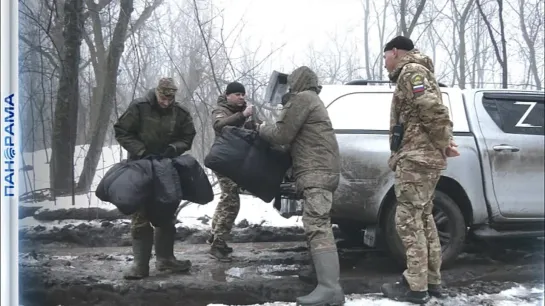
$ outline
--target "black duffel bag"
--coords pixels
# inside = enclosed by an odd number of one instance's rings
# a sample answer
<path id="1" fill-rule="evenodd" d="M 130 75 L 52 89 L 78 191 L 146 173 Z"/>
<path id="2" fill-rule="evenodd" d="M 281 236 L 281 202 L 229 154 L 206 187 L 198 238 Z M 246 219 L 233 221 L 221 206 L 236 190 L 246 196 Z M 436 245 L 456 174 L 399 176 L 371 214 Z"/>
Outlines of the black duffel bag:
<path id="1" fill-rule="evenodd" d="M 214 199 L 214 193 L 210 182 L 204 170 L 197 160 L 192 156 L 188 154 L 184 154 L 171 160 L 179 176 L 183 196 L 182 199 L 199 204 L 206 204 L 210 202 Z"/>
<path id="2" fill-rule="evenodd" d="M 153 196 L 151 201 L 147 202 L 145 206 L 146 216 L 153 226 L 160 227 L 164 225 L 167 225 L 173 221 L 173 217 L 182 199 L 183 195 L 181 187 L 180 178 L 177 171 L 174 167 L 172 158 L 161 158 L 151 157 L 146 159 L 150 161 L 152 165 L 153 177 L 151 189 Z"/>
<path id="3" fill-rule="evenodd" d="M 154 178 L 151 161 L 147 160 L 124 160 L 111 167 L 106 173 L 99 183 L 96 189 L 95 194 L 100 200 L 111 203 L 116 206 L 119 211 L 126 215 L 131 215 L 143 206 L 153 200 L 153 182 Z"/>
<path id="4" fill-rule="evenodd" d="M 256 131 L 230 126 L 226 126 L 211 148 L 209 153 L 206 157 L 204 162 L 205 166 L 221 175 L 228 177 L 232 180 L 239 186 L 265 202 L 271 202 L 280 190 L 280 185 L 287 171 L 291 166 L 291 158 L 289 153 L 275 147 L 260 137 Z"/>

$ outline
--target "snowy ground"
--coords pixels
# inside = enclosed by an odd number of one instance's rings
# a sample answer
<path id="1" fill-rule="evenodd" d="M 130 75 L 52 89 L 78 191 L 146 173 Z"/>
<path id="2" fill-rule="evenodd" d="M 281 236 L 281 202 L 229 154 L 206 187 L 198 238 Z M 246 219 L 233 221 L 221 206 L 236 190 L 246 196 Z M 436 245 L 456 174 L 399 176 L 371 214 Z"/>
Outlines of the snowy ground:
<path id="1" fill-rule="evenodd" d="M 503 291 L 498 294 L 484 294 L 473 296 L 461 295 L 440 300 L 433 298 L 425 305 L 463 306 L 477 305 L 502 306 L 531 306 L 544 305 L 544 287 L 534 288 L 528 288 L 520 286 Z M 402 302 L 398 302 L 383 298 L 381 294 L 373 294 L 359 295 L 355 294 L 353 295 L 347 295 L 345 306 L 409 306 L 414 304 Z M 295 303 L 273 302 L 275 303 L 256 304 L 251 306 L 295 306 Z M 207 306 L 226 306 L 222 304 L 210 304 Z"/>
<path id="2" fill-rule="evenodd" d="M 124 157 L 128 156 L 126 151 L 117 146 L 104 147 L 102 153 L 94 180 L 91 188 L 92 192 L 75 196 L 75 206 L 72 205 L 72 197 L 61 197 L 54 201 L 45 201 L 34 203 L 21 203 L 25 206 L 42 206 L 41 210 L 54 210 L 63 209 L 96 207 L 110 210 L 115 209 L 114 205 L 102 201 L 95 196 L 94 190 L 108 169 L 120 160 L 121 150 Z M 236 223 L 245 219 L 251 224 L 257 224 L 280 227 L 302 226 L 301 219 L 296 217 L 285 219 L 273 208 L 272 203 L 266 203 L 257 198 L 241 194 L 241 208 Z M 30 171 L 20 178 L 19 184 L 20 194 L 30 191 L 49 187 L 49 165 L 46 158 L 52 154 L 48 148 L 47 156 L 45 150 L 24 154 L 25 164 L 34 166 L 34 171 Z M 203 216 L 212 217 L 219 198 L 219 188 L 216 184 L 215 189 L 216 196 L 214 200 L 206 205 L 190 204 L 183 208 L 178 217 L 184 226 L 199 228 L 209 227 L 197 219 Z M 83 162 L 86 152 L 87 146 L 78 146 L 75 151 L 76 159 L 76 181 L 83 167 Z M 20 220 L 19 227 L 35 226 L 42 223 L 30 217 Z M 211 183 L 214 178 L 210 177 Z"/>

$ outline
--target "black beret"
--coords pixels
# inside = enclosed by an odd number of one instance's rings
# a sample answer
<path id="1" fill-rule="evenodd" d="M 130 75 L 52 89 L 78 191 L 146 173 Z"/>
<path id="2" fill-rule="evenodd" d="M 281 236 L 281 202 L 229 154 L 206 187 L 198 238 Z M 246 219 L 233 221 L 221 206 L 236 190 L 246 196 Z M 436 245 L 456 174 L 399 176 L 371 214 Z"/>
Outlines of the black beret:
<path id="1" fill-rule="evenodd" d="M 413 41 L 409 38 L 404 36 L 397 36 L 391 40 L 386 44 L 384 48 L 384 52 L 389 51 L 395 48 L 401 50 L 410 51 L 414 49 L 414 45 Z"/>

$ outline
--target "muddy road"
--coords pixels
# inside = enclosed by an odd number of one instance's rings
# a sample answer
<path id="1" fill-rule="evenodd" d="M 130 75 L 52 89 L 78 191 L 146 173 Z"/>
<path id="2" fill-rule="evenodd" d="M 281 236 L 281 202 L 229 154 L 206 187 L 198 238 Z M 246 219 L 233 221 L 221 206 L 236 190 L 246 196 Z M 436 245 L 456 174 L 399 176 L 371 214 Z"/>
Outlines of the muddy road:
<path id="1" fill-rule="evenodd" d="M 167 305 L 199 306 L 213 303 L 233 305 L 245 305 L 277 301 L 293 302 L 296 297 L 310 292 L 315 286 L 300 281 L 297 276 L 298 269 L 310 262 L 301 228 L 272 228 L 239 223 L 233 233 L 234 261 L 230 263 L 219 263 L 205 255 L 209 246 L 204 243 L 208 233 L 204 230 L 185 228 L 179 224 L 175 255 L 180 259 L 190 259 L 193 265 L 190 273 L 175 275 L 161 274 L 155 270 L 153 257 L 149 278 L 137 281 L 124 281 L 121 272 L 131 264 L 132 257 L 129 245 L 128 222 L 117 220 L 95 220 L 74 225 L 55 222 L 50 226 L 39 225 L 20 230 L 20 278 L 21 304 L 25 306 L 90 305 Z M 468 245 L 467 249 L 450 269 L 443 271 L 444 283 L 448 285 L 450 295 L 466 294 L 470 296 L 485 293 L 493 294 L 520 284 L 531 286 L 543 283 L 544 267 L 543 240 L 532 240 L 503 243 Z M 346 240 L 336 231 L 341 263 L 341 281 L 346 294 L 378 293 L 381 283 L 398 279 L 402 269 L 381 250 L 369 249 L 358 243 Z M 448 305 L 436 300 L 433 305 Z"/>

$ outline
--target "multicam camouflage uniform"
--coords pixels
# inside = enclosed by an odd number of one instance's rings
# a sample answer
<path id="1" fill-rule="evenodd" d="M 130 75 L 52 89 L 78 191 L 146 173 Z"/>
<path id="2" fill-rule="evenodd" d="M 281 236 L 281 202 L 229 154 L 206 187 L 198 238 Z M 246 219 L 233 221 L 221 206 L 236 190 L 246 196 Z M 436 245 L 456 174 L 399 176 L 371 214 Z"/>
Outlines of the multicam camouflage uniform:
<path id="1" fill-rule="evenodd" d="M 261 137 L 273 144 L 289 146 L 293 162 L 292 169 L 298 192 L 302 192 L 304 201 L 303 210 L 303 224 L 312 256 L 318 282 L 316 289 L 309 295 L 297 298 L 297 304 L 302 305 L 318 305 L 327 304 L 336 305 L 344 302 L 344 295 L 339 283 L 339 261 L 330 221 L 330 212 L 332 204 L 333 193 L 339 184 L 340 172 L 340 157 L 338 143 L 327 111 L 324 104 L 319 97 L 320 88 L 316 74 L 308 67 L 303 66 L 294 70 L 288 78 L 291 94 L 280 115 L 275 125 L 265 125 L 260 127 L 259 132 Z"/>
<path id="2" fill-rule="evenodd" d="M 227 255 L 234 250 L 226 244 L 226 240 L 231 231 L 237 216 L 240 209 L 240 198 L 237 184 L 227 177 L 214 173 L 218 179 L 221 191 L 221 196 L 215 211 L 211 224 L 212 234 L 208 241 L 212 245 L 211 250 L 211 254 L 218 259 L 222 261 L 229 261 L 232 259 Z M 217 138 L 221 134 L 223 127 L 230 126 L 243 127 L 249 129 L 256 129 L 256 124 L 261 122 L 254 116 L 255 119 L 248 118 L 243 115 L 246 105 L 239 106 L 228 102 L 225 95 L 220 95 L 217 100 L 217 107 L 212 111 L 213 121 L 213 127 Z"/>
<path id="3" fill-rule="evenodd" d="M 114 126 L 115 136 L 120 145 L 127 151 L 130 159 L 137 159 L 151 154 L 158 155 L 163 154 L 168 148 L 176 155 L 180 155 L 191 148 L 196 132 L 190 113 L 180 104 L 174 101 L 168 108 L 161 108 L 157 101 L 157 94 L 174 98 L 177 88 L 172 78 L 162 78 L 156 88 L 149 90 L 146 96 L 133 101 Z M 124 274 L 126 279 L 139 279 L 149 275 L 149 263 L 154 237 L 154 231 L 146 215 L 144 207 L 131 216 L 131 234 L 133 241 L 133 251 L 135 259 L 133 267 Z M 190 269 L 190 261 L 177 261 L 173 254 L 173 247 L 176 230 L 174 225 L 175 217 L 173 215 L 172 222 L 155 228 L 155 248 L 157 259 L 156 266 L 159 271 L 167 270 L 175 272 L 186 271 Z"/>
<path id="4" fill-rule="evenodd" d="M 395 219 L 397 231 L 406 249 L 407 267 L 403 274 L 412 291 L 428 291 L 428 285 L 439 285 L 441 281 L 440 271 L 441 263 L 441 247 L 432 213 L 435 188 L 440 177 L 441 170 L 446 168 L 446 160 L 442 152 L 449 144 L 452 137 L 452 122 L 450 121 L 448 108 L 443 103 L 440 89 L 434 75 L 434 68 L 431 59 L 415 49 L 406 54 L 394 71 L 390 74 L 390 78 L 397 83 L 392 102 L 390 124 L 392 128 L 398 121 L 404 124 L 404 134 L 400 149 L 396 152 L 392 152 L 389 162 L 390 167 L 395 173 L 395 192 L 398 203 Z"/>

